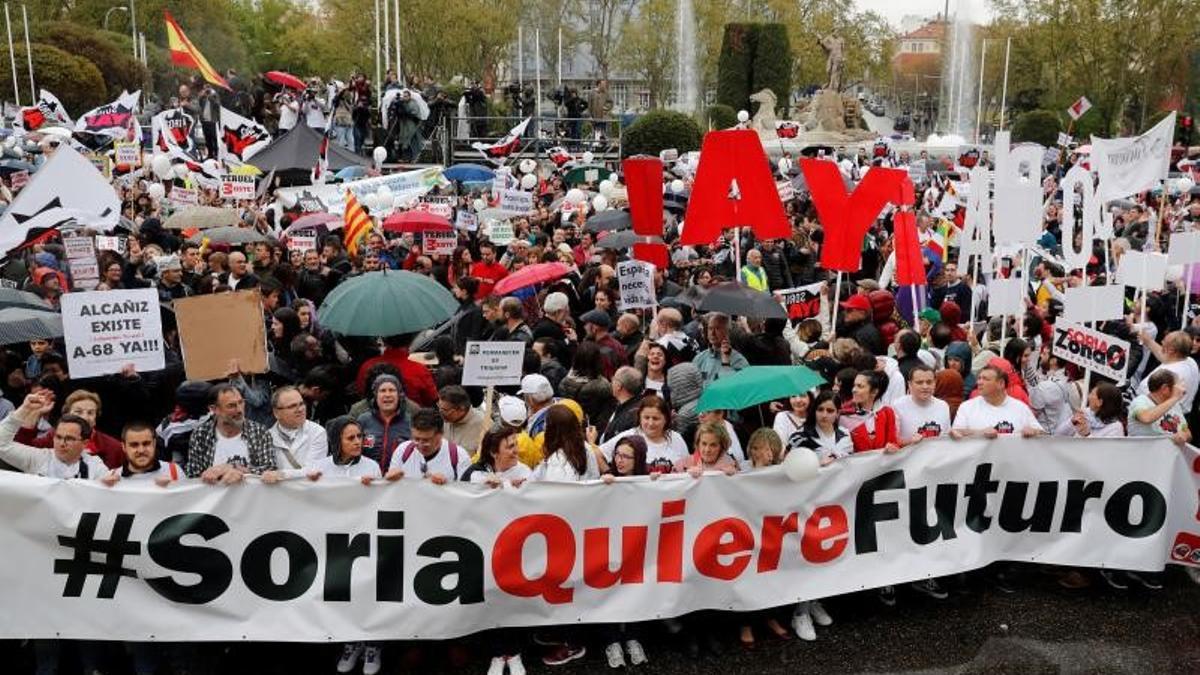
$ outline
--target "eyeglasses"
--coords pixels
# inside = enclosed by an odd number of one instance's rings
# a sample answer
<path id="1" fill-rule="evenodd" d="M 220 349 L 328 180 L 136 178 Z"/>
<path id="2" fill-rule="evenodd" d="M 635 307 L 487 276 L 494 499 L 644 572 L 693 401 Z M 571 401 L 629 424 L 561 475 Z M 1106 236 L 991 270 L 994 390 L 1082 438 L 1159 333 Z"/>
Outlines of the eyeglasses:
<path id="1" fill-rule="evenodd" d="M 304 402 L 303 401 L 295 403 L 288 405 L 282 405 L 274 407 L 277 410 L 284 410 L 293 411 L 298 410 L 304 407 Z"/>
<path id="2" fill-rule="evenodd" d="M 54 440 L 59 442 L 68 443 L 79 442 L 83 440 L 81 437 L 68 436 L 64 436 L 56 434 L 54 436 Z"/>
<path id="3" fill-rule="evenodd" d="M 635 460 L 635 455 L 632 453 L 616 452 L 614 456 L 617 458 L 633 461 Z"/>

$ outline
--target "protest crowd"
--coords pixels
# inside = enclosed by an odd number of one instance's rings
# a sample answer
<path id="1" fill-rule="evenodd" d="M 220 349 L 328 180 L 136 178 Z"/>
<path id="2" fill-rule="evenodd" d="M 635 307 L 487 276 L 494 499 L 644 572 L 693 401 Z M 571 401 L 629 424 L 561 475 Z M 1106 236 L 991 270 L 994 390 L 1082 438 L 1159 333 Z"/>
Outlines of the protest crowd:
<path id="1" fill-rule="evenodd" d="M 211 84 L 189 87 L 160 115 L 193 114 L 200 124 L 160 129 L 136 163 L 108 167 L 120 220 L 76 207 L 21 203 L 22 193 L 68 194 L 55 171 L 57 155 L 89 150 L 70 137 L 28 129 L 24 137 L 38 146 L 38 171 L 3 189 L 11 211 L 64 210 L 52 221 L 2 223 L 20 230 L 2 269 L 1 307 L 31 315 L 63 314 L 58 330 L 28 327 L 34 319 L 2 320 L 4 377 L 0 382 L 0 457 L 6 469 L 56 479 L 171 484 L 193 478 L 220 490 L 350 478 L 376 489 L 404 490 L 405 481 L 467 482 L 516 492 L 536 481 L 593 482 L 596 489 L 633 477 L 713 481 L 782 464 L 792 453 L 812 453 L 823 467 L 860 453 L 920 453 L 929 438 L 1166 436 L 1182 446 L 1191 443 L 1200 385 L 1200 317 L 1190 268 L 1168 270 L 1156 289 L 1122 285 L 1116 276 L 1123 257 L 1167 252 L 1176 235 L 1200 232 L 1200 198 L 1186 184 L 1200 153 L 1175 145 L 1167 181 L 1108 203 L 1112 237 L 1063 242 L 1063 179 L 1089 155 L 1068 147 L 1045 159 L 1037 243 L 962 255 L 972 169 L 995 169 L 986 148 L 948 157 L 876 144 L 822 148 L 803 159 L 827 163 L 851 186 L 875 170 L 900 169 L 912 176 L 921 284 L 900 281 L 899 208 L 885 207 L 854 248 L 858 271 L 827 270 L 821 255 L 831 236 L 805 183 L 799 155 L 765 163 L 773 182 L 793 184 L 782 204 L 790 234 L 765 239 L 735 222 L 708 244 L 684 243 L 684 227 L 703 152 L 666 157 L 655 188 L 663 196 L 661 240 L 628 236 L 637 193 L 618 164 L 572 174 L 593 161 L 568 152 L 556 162 L 483 148 L 487 177 L 456 178 L 455 167 L 415 168 L 417 188 L 390 198 L 355 195 L 351 180 L 378 181 L 401 170 L 376 163 L 338 188 L 322 151 L 312 156 L 314 182 L 282 184 L 258 173 L 252 193 L 235 200 L 221 194 L 239 162 L 219 147 L 218 128 L 228 103 L 278 134 L 297 124 L 300 105 L 322 135 L 363 154 L 375 96 L 363 77 L 315 98 L 315 85 L 269 97 L 220 102 Z M 837 630 L 836 601 L 810 600 L 752 613 L 710 611 L 638 624 L 495 630 L 464 641 L 240 646 L 268 672 L 378 672 L 390 659 L 414 669 L 444 656 L 457 666 L 520 674 L 533 659 L 552 667 L 599 654 L 610 667 L 641 666 L 674 651 L 695 657 L 772 638 L 812 641 Z M 114 356 L 104 372 L 79 375 L 67 306 L 81 292 L 106 317 L 105 294 L 152 288 L 163 364 L 153 370 Z M 77 662 L 87 671 L 205 672 L 226 657 L 224 645 L 35 640 L 27 646 L 40 674 Z M 1126 343 L 1118 380 L 1083 368 L 1053 348 L 1071 288 L 1119 287 L 1119 316 L 1092 323 L 1094 331 Z M 1033 566 L 999 562 L 973 573 L 869 590 L 887 607 L 967 593 L 978 584 L 1019 593 Z M 805 383 L 788 394 L 734 408 L 703 399 L 722 379 L 751 378 L 760 367 L 788 367 Z M 490 387 L 463 381 L 471 344 L 518 343 L 523 351 L 517 383 Z M 1057 584 L 1076 593 L 1090 587 L 1167 593 L 1161 573 L 1052 568 Z M 446 315 L 404 331 L 389 330 L 406 304 L 431 285 L 454 297 Z M 199 320 L 202 332 L 262 336 L 263 352 L 206 353 L 182 343 Z M 170 219 L 209 204 L 229 213 L 221 228 Z M 366 299 L 352 331 L 334 317 L 356 293 Z M 643 266 L 634 247 L 662 242 L 667 265 Z M 245 321 L 223 320 L 247 291 L 255 308 Z M 523 210 L 496 209 L 513 192 L 525 193 Z M 201 357 L 219 372 L 206 378 L 189 377 Z M 207 296 L 213 303 L 200 320 L 186 305 Z M 1084 265 L 1069 266 L 1063 249 L 1084 250 Z M 330 190 L 345 202 L 340 214 L 319 197 Z M 635 289 L 624 281 L 640 269 L 650 282 Z M 397 85 L 398 108 L 408 107 L 412 94 Z M 427 106 L 448 115 L 444 96 Z M 171 197 L 196 191 L 189 204 Z"/>

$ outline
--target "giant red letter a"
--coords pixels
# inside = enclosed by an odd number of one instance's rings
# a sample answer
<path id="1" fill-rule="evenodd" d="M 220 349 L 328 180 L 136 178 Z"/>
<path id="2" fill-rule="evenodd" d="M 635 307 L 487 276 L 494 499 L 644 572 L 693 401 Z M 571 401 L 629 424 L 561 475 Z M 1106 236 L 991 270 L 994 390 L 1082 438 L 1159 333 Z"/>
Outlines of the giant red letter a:
<path id="1" fill-rule="evenodd" d="M 749 130 L 710 131 L 704 138 L 699 165 L 687 209 L 681 243 L 687 245 L 705 245 L 713 243 L 725 228 L 750 226 L 758 239 L 788 238 L 791 229 L 770 170 L 770 165 L 756 132 Z M 734 200 L 729 197 L 732 183 L 736 178 L 740 199 Z"/>

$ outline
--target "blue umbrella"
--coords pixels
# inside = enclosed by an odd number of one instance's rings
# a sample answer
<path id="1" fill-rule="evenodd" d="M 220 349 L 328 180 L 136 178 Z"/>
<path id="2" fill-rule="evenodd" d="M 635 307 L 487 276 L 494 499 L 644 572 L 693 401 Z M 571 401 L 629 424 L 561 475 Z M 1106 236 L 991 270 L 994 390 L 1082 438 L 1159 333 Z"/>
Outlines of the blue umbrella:
<path id="1" fill-rule="evenodd" d="M 494 177 L 494 171 L 482 165 L 467 163 L 453 165 L 442 172 L 446 179 L 458 182 L 482 182 L 491 181 Z"/>
<path id="2" fill-rule="evenodd" d="M 334 177 L 342 181 L 352 180 L 364 177 L 367 175 L 367 171 L 366 167 L 355 165 L 350 165 L 338 171 L 334 174 Z"/>

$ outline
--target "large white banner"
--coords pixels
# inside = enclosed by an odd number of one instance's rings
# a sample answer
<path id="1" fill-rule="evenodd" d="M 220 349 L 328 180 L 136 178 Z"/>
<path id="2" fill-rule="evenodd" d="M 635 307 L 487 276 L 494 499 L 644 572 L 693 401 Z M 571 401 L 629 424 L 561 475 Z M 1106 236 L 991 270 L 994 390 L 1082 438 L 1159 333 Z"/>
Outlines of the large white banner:
<path id="1" fill-rule="evenodd" d="M 442 175 L 442 167 L 431 167 L 335 184 L 325 185 L 309 185 L 298 187 L 277 189 L 276 194 L 293 196 L 298 199 L 306 196 L 320 199 L 327 207 L 328 212 L 341 215 L 344 209 L 346 190 L 352 192 L 359 201 L 363 202 L 366 196 L 378 192 L 381 188 L 386 186 L 394 199 L 399 198 L 405 200 L 422 196 L 435 187 L 439 187 L 446 182 Z"/>
<path id="2" fill-rule="evenodd" d="M 1105 139 L 1092 136 L 1091 162 L 1099 177 L 1098 194 L 1102 202 L 1118 199 L 1149 189 L 1167 177 L 1176 118 L 1176 112 L 1172 112 L 1144 134 L 1136 137 Z"/>
<path id="3" fill-rule="evenodd" d="M 719 474 L 619 481 L 615 485 L 530 483 L 497 489 L 458 483 L 440 486 L 415 478 L 363 486 L 351 478 L 213 487 L 193 483 L 160 488 L 146 481 L 107 488 L 95 482 L 61 481 L 0 472 L 0 510 L 13 516 L 0 529 L 0 579 L 9 611 L 0 612 L 0 638 L 62 638 L 181 641 L 230 640 L 312 641 L 447 638 L 501 626 L 639 621 L 705 609 L 752 610 L 965 571 L 1003 560 L 1155 571 L 1169 562 L 1200 564 L 1200 524 L 1197 520 L 1197 452 L 1162 439 L 1006 440 L 927 441 L 897 454 L 862 453 L 834 463 L 806 482 L 792 483 L 778 467 L 727 478 Z"/>
<path id="4" fill-rule="evenodd" d="M 64 143 L 20 191 L 12 203 L 0 218 L 0 254 L 24 242 L 30 230 L 36 228 L 56 228 L 74 221 L 80 225 L 106 231 L 116 226 L 120 215 L 120 202 L 112 186 L 90 161 Z"/>

